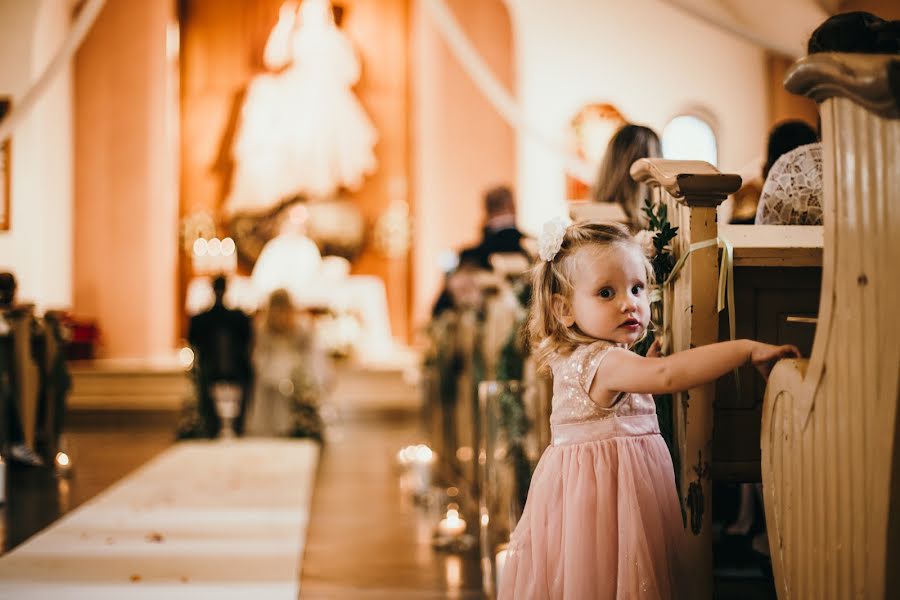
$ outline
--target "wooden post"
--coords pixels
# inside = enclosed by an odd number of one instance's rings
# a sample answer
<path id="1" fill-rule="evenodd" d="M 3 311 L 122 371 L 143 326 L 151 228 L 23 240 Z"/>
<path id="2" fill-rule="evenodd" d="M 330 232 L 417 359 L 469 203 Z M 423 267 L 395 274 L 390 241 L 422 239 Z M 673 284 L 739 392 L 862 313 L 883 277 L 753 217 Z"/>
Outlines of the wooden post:
<path id="1" fill-rule="evenodd" d="M 636 180 L 661 189 L 668 207 L 670 223 L 679 228 L 673 249 L 676 259 L 689 252 L 686 263 L 670 288 L 663 292 L 670 330 L 664 332 L 669 353 L 718 342 L 717 288 L 718 284 L 718 250 L 716 244 L 690 251 L 692 245 L 717 239 L 716 207 L 742 184 L 740 176 L 723 174 L 707 163 L 699 161 L 672 161 L 660 159 L 641 159 L 632 166 L 631 175 Z M 676 478 L 685 521 L 688 565 L 692 584 L 690 598 L 713 598 L 710 473 L 715 383 L 709 383 L 675 395 L 674 409 Z"/>

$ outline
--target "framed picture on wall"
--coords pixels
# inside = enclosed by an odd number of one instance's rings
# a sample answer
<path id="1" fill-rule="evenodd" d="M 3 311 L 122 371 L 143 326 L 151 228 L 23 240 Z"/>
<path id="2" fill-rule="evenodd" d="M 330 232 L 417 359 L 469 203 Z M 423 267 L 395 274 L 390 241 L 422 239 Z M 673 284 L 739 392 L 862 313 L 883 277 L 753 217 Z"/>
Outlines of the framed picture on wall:
<path id="1" fill-rule="evenodd" d="M 8 140 L 0 145 L 0 231 L 5 231 L 10 229 L 10 223 L 11 167 L 10 148 L 11 142 Z M 11 105 L 11 100 L 7 97 L 0 97 L 0 122 L 9 113 Z"/>

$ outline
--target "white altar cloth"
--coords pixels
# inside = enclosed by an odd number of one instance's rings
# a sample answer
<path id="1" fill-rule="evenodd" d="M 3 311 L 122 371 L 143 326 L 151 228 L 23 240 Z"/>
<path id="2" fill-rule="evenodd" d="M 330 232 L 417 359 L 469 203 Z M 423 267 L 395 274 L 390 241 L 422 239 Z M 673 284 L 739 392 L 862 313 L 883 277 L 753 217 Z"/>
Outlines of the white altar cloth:
<path id="1" fill-rule="evenodd" d="M 298 598 L 300 569 L 319 448 L 311 441 L 244 439 L 228 442 L 181 442 L 0 559 L 0 598 L 21 600 L 44 599 L 196 599 L 200 598 L 290 600 Z"/>

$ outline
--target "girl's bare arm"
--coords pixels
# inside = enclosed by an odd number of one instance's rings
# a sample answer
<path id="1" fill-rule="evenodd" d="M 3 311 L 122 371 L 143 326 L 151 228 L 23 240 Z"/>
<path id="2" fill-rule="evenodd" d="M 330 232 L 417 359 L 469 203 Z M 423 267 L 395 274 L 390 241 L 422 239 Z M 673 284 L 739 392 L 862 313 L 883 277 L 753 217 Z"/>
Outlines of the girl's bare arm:
<path id="1" fill-rule="evenodd" d="M 590 389 L 590 397 L 600 404 L 605 404 L 610 396 L 620 392 L 660 394 L 677 392 L 710 382 L 749 361 L 766 377 L 776 361 L 782 358 L 800 357 L 799 349 L 792 345 L 776 346 L 748 340 L 737 340 L 702 346 L 664 357 L 643 357 L 622 348 L 611 349 L 602 362 Z"/>

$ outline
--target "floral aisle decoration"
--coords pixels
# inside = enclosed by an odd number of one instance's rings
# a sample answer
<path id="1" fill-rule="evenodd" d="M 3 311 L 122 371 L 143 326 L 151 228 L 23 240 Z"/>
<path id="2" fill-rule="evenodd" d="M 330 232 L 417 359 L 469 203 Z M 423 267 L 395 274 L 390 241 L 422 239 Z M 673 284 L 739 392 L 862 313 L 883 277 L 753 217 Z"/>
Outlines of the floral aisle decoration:
<path id="1" fill-rule="evenodd" d="M 649 220 L 648 229 L 639 233 L 637 237 L 641 244 L 652 266 L 655 281 L 650 290 L 651 325 L 645 338 L 638 342 L 632 350 L 644 357 L 657 337 L 658 328 L 663 327 L 664 303 L 663 289 L 676 264 L 676 260 L 671 251 L 672 243 L 678 232 L 678 227 L 673 227 L 668 220 L 667 207 L 663 202 L 655 203 L 648 197 L 642 210 Z M 657 413 L 661 434 L 665 440 L 671 454 L 676 474 L 679 470 L 679 458 L 674 441 L 674 400 L 671 394 L 655 396 Z"/>
<path id="2" fill-rule="evenodd" d="M 429 390 L 430 394 L 426 399 L 429 422 L 440 431 L 433 431 L 432 445 L 437 452 L 440 459 L 448 466 L 456 449 L 456 430 L 453 410 L 455 406 L 458 388 L 457 375 L 460 368 L 460 358 L 457 349 L 457 320 L 456 309 L 447 309 L 431 319 L 425 330 L 428 346 L 423 357 L 423 369 L 433 385 Z"/>
<path id="3" fill-rule="evenodd" d="M 292 422 L 288 436 L 296 438 L 307 438 L 322 442 L 324 438 L 324 424 L 319 412 L 320 402 L 324 392 L 320 381 L 307 365 L 299 365 L 294 370 L 289 384 L 281 391 L 292 398 Z"/>
<path id="4" fill-rule="evenodd" d="M 506 386 L 499 398 L 500 424 L 507 441 L 507 451 L 504 458 L 512 468 L 515 476 L 516 494 L 519 509 L 523 508 L 528 494 L 533 467 L 527 453 L 527 437 L 533 425 L 528 418 L 524 402 L 523 388 L 520 384 L 517 388 Z M 516 381 L 524 383 L 525 374 L 524 369 L 528 353 L 528 349 L 525 340 L 528 311 L 523 308 L 506 343 L 501 350 L 496 367 L 496 379 L 500 382 Z M 512 282 L 520 307 L 530 307 L 532 288 L 527 274 Z"/>
<path id="5" fill-rule="evenodd" d="M 352 311 L 335 307 L 317 307 L 312 309 L 319 345 L 331 357 L 337 359 L 345 359 L 353 356 L 362 338 L 362 327 L 359 317 Z"/>

